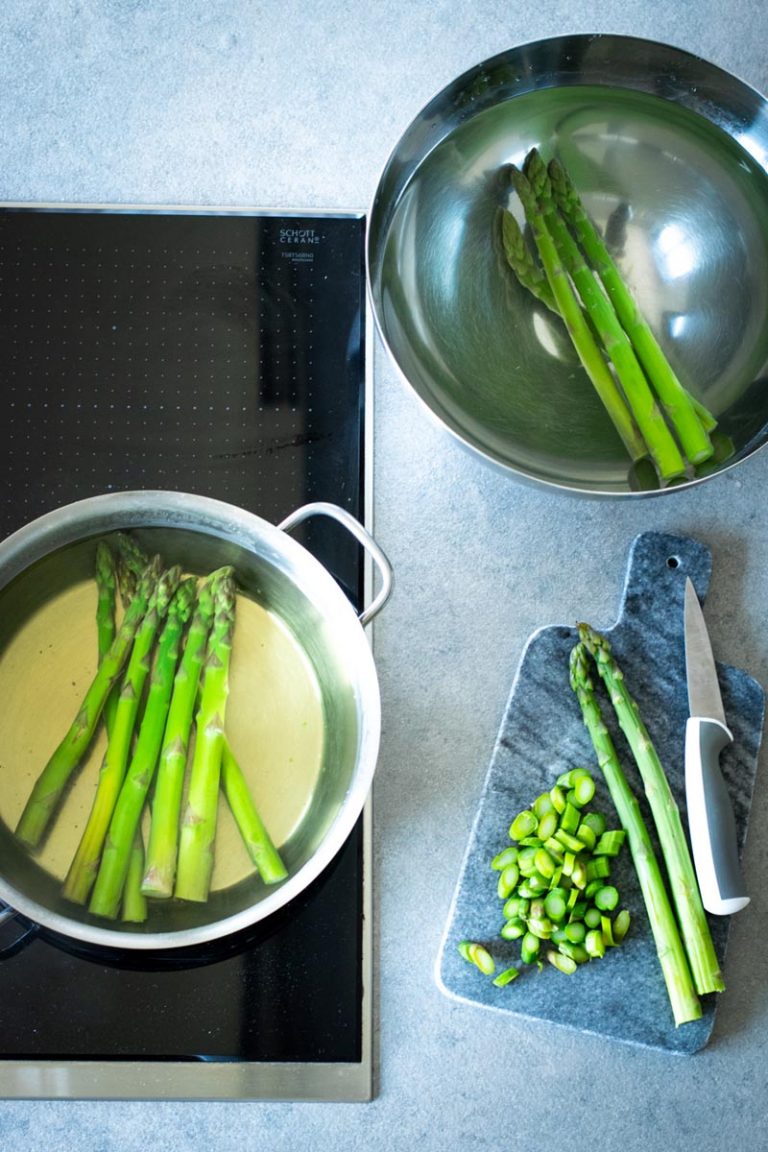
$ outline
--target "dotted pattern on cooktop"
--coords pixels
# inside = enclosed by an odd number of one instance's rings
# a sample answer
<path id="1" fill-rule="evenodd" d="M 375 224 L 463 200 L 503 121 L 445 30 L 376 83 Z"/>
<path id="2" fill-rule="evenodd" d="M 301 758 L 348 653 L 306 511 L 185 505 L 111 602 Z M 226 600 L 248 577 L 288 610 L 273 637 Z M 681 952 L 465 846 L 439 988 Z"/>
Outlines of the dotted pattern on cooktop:
<path id="1" fill-rule="evenodd" d="M 18 211 L 0 211 L 0 365 L 5 415 L 0 430 L 0 532 L 5 535 L 50 508 L 101 492 L 154 487 L 196 492 L 227 500 L 275 521 L 308 499 L 332 499 L 359 514 L 360 434 L 358 406 L 362 380 L 364 284 L 360 219 L 227 214 Z"/>
<path id="2" fill-rule="evenodd" d="M 365 291 L 362 218 L 0 211 L 0 365 L 3 405 L 0 427 L 0 535 L 67 501 L 121 488 L 164 487 L 198 492 L 237 503 L 275 521 L 308 499 L 331 499 L 361 517 Z M 0 1056 L 18 1058 L 359 1061 L 362 1052 L 361 955 L 362 827 L 360 823 L 336 859 L 294 904 L 196 965 L 105 963 L 37 935 L 17 957 L 2 957 Z M 320 522 L 313 549 L 348 589 L 359 595 L 362 569 L 358 548 L 344 536 L 341 557 Z M 42 995 L 40 990 L 65 988 L 68 996 Z M 236 1007 L 222 1023 L 221 1003 Z"/>

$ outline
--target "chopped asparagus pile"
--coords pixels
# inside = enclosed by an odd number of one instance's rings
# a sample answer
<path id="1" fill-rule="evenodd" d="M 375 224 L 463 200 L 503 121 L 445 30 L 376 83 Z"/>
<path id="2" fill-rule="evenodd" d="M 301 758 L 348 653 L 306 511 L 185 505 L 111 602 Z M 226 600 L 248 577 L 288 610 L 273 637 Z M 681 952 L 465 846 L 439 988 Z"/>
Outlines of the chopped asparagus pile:
<path id="1" fill-rule="evenodd" d="M 101 721 L 107 731 L 107 743 L 88 820 L 64 883 L 64 896 L 100 917 L 136 922 L 146 919 L 152 898 L 204 901 L 208 898 L 213 867 L 219 795 L 224 792 L 250 857 L 266 885 L 285 879 L 287 870 L 264 825 L 226 735 L 226 703 L 229 691 L 230 657 L 235 623 L 236 589 L 232 567 L 221 568 L 202 580 L 184 576 L 178 565 L 164 570 L 160 557 L 148 558 L 129 534 L 117 533 L 97 544 L 96 557 L 98 668 L 73 723 L 37 780 L 15 831 L 30 851 L 40 848 L 70 781 L 88 753 Z M 118 627 L 117 591 L 124 608 Z M 142 825 L 150 826 L 146 848 Z"/>
<path id="2" fill-rule="evenodd" d="M 536 148 L 527 154 L 522 170 L 511 165 L 510 178 L 522 206 L 525 221 L 533 239 L 533 251 L 517 218 L 507 207 L 501 210 L 501 244 L 507 263 L 521 284 L 563 321 L 577 355 L 611 419 L 638 473 L 646 461 L 652 463 L 657 484 L 664 486 L 703 474 L 734 451 L 732 443 L 717 431 L 714 415 L 683 386 L 639 309 L 605 243 L 585 211 L 578 193 L 563 165 L 555 158 L 547 166 Z"/>
<path id="3" fill-rule="evenodd" d="M 517 814 L 508 831 L 511 842 L 494 857 L 490 865 L 497 873 L 497 895 L 502 902 L 504 922 L 499 934 L 505 941 L 520 940 L 520 959 L 524 965 L 542 964 L 544 959 L 562 973 L 573 974 L 581 964 L 604 957 L 607 949 L 622 943 L 630 925 L 629 911 L 617 908 L 620 900 L 617 888 L 610 883 L 611 859 L 619 854 L 626 836 L 623 829 L 608 829 L 605 815 L 589 808 L 595 793 L 594 779 L 586 769 L 576 768 L 559 776 L 552 789 L 539 795 L 530 807 Z M 482 943 L 463 940 L 458 947 L 461 956 L 489 976 L 495 975 L 496 965 L 490 950 Z M 512 965 L 493 980 L 499 987 L 514 981 L 520 970 Z"/>

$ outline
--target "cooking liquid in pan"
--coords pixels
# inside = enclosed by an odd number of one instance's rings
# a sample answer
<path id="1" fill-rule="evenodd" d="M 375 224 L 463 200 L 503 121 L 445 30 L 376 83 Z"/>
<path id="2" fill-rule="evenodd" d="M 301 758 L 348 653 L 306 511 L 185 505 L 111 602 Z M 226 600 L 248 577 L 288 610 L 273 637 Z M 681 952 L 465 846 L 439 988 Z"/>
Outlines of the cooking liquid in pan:
<path id="1" fill-rule="evenodd" d="M 278 849 L 298 827 L 311 799 L 321 765 L 323 745 L 323 710 L 317 678 L 300 645 L 279 618 L 245 596 L 238 596 L 226 724 L 229 741 L 247 779 L 258 810 Z M 41 605 L 0 651 L 0 698 L 4 703 L 0 723 L 0 819 L 13 829 L 39 774 L 73 720 L 96 669 L 95 582 L 82 580 Z M 56 877 L 64 878 L 88 818 L 107 738 L 101 728 L 61 804 L 37 861 Z M 254 870 L 222 793 L 220 798 L 212 890 L 232 885 Z"/>

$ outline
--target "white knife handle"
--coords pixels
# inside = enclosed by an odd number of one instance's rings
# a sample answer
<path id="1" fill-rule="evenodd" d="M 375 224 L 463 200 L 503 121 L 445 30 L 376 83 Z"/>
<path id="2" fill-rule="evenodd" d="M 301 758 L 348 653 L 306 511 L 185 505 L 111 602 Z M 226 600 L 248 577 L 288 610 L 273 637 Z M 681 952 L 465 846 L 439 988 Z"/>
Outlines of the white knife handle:
<path id="1" fill-rule="evenodd" d="M 719 765 L 720 752 L 732 741 L 732 735 L 726 726 L 715 720 L 692 717 L 687 720 L 685 744 L 685 776 L 688 819 L 694 862 L 705 909 L 713 914 L 728 915 L 743 909 L 749 902 L 739 864 L 735 822 L 732 806 Z"/>

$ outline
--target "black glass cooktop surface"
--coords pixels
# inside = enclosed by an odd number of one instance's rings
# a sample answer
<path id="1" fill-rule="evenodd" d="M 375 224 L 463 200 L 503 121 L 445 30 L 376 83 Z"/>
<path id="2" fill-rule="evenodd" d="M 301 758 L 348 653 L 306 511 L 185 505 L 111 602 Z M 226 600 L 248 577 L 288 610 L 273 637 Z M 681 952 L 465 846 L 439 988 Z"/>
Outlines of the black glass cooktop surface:
<path id="1" fill-rule="evenodd" d="M 329 500 L 365 520 L 366 332 L 363 217 L 357 214 L 310 215 L 233 212 L 3 208 L 0 212 L 0 358 L 5 416 L 0 426 L 0 537 L 59 505 L 108 491 L 148 488 L 188 491 L 229 501 L 275 523 L 309 500 Z M 16 943 L 22 925 L 15 919 L 0 929 L 0 1095 L 268 1096 L 365 1098 L 369 1090 L 365 915 L 366 812 L 335 861 L 296 902 L 254 928 L 201 947 L 150 954 L 91 948 L 39 931 Z M 346 534 L 318 519 L 296 533 L 361 607 L 364 562 Z"/>

